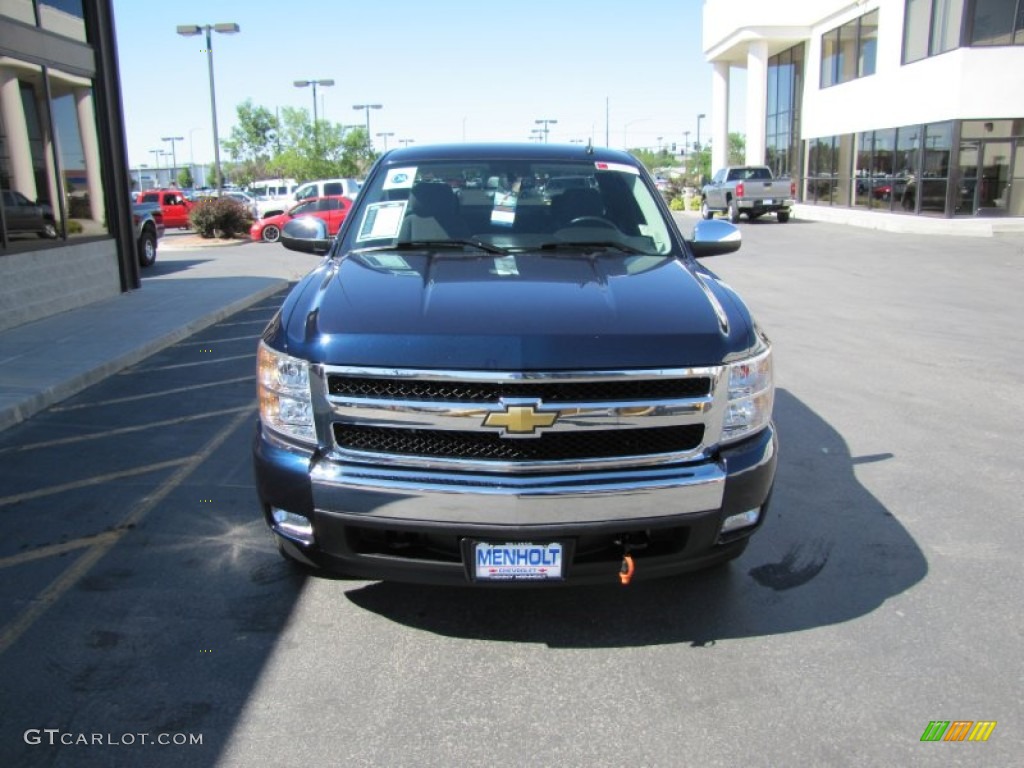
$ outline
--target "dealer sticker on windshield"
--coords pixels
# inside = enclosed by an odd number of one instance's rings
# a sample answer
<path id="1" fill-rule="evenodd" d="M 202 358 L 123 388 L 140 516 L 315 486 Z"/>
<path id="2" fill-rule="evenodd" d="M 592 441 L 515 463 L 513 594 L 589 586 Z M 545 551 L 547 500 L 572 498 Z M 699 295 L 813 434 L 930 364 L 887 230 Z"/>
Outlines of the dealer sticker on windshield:
<path id="1" fill-rule="evenodd" d="M 473 549 L 475 579 L 480 580 L 557 580 L 563 579 L 563 547 L 561 543 L 536 544 L 522 542 L 497 544 L 477 541 Z"/>

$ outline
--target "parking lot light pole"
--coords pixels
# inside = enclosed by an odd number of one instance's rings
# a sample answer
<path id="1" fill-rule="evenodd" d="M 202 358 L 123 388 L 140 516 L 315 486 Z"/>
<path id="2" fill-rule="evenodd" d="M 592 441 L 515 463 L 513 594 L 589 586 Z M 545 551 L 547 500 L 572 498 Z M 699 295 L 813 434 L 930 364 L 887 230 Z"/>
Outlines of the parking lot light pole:
<path id="1" fill-rule="evenodd" d="M 383 108 L 383 105 L 379 104 L 357 104 L 352 106 L 354 110 L 365 110 L 365 125 L 367 137 L 367 146 L 372 148 L 372 142 L 370 128 L 370 119 L 369 114 L 371 109 L 379 110 Z"/>
<path id="2" fill-rule="evenodd" d="M 211 107 L 216 180 L 218 193 L 223 190 L 223 177 L 220 159 L 215 92 L 213 60 L 212 41 L 212 31 L 224 34 L 232 34 L 240 32 L 240 26 L 236 23 L 219 23 L 211 25 L 177 25 L 177 34 L 184 36 L 196 36 L 205 31 L 209 78 Z"/>
<path id="3" fill-rule="evenodd" d="M 333 86 L 336 82 L 332 79 L 319 79 L 317 80 L 297 80 L 293 83 L 295 87 L 301 88 L 311 86 L 313 99 L 313 124 L 314 144 L 317 143 L 318 132 L 317 125 L 318 121 L 317 106 L 317 85 L 325 87 Z"/>
<path id="4" fill-rule="evenodd" d="M 557 119 L 536 119 L 534 123 L 542 125 L 543 137 L 544 143 L 548 143 L 549 125 L 552 124 L 557 124 Z"/>
<path id="5" fill-rule="evenodd" d="M 701 113 L 697 115 L 697 125 L 695 146 L 694 148 L 698 153 L 701 149 L 700 134 L 701 120 L 705 118 L 706 114 Z"/>
<path id="6" fill-rule="evenodd" d="M 394 132 L 379 132 L 375 135 L 383 138 L 383 144 L 384 152 L 387 152 L 388 142 L 388 137 L 394 136 Z"/>
<path id="7" fill-rule="evenodd" d="M 184 137 L 179 136 L 175 137 L 163 137 L 161 141 L 170 142 L 172 147 L 171 153 L 172 157 L 171 182 L 175 182 L 176 178 L 177 163 L 176 162 L 176 141 L 184 141 Z"/>

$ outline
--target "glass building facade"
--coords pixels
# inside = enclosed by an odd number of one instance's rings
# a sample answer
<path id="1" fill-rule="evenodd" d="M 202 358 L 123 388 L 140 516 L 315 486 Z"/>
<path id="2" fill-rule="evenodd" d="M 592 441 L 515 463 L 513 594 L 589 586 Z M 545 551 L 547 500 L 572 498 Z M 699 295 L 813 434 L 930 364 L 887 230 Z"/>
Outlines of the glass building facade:
<path id="1" fill-rule="evenodd" d="M 111 0 L 1 0 L 0 5 L 0 261 L 0 306 L 4 311 L 0 329 L 138 286 L 124 147 L 124 136 Z M 35 302 L 26 297 L 40 294 L 33 273 L 42 263 L 54 268 L 48 296 Z"/>

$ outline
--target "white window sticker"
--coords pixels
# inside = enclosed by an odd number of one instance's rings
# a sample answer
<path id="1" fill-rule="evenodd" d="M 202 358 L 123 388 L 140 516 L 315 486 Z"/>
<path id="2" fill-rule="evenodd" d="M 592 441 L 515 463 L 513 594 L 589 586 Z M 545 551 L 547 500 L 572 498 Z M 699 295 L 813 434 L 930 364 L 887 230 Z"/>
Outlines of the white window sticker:
<path id="1" fill-rule="evenodd" d="M 635 175 L 639 175 L 639 169 L 633 166 L 626 164 L 602 162 L 595 162 L 595 168 L 598 170 L 603 170 L 629 173 Z"/>
<path id="2" fill-rule="evenodd" d="M 407 167 L 405 168 L 396 168 L 388 170 L 383 186 L 383 190 L 396 189 L 406 189 L 412 187 L 416 177 L 417 167 Z"/>
<path id="3" fill-rule="evenodd" d="M 361 241 L 376 239 L 393 239 L 397 237 L 401 227 L 408 201 L 390 201 L 370 204 L 364 214 L 356 240 Z"/>
<path id="4" fill-rule="evenodd" d="M 518 198 L 517 194 L 511 193 L 495 192 L 494 197 L 494 203 L 491 215 L 491 223 L 498 226 L 513 226 L 515 219 L 515 215 Z"/>

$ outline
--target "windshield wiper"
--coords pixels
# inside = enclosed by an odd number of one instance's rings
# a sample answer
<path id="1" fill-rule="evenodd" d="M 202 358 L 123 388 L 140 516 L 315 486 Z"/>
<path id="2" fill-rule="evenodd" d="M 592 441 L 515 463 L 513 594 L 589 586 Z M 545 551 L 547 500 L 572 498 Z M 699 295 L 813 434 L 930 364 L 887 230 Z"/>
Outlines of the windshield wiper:
<path id="1" fill-rule="evenodd" d="M 536 249 L 546 251 L 564 249 L 604 250 L 613 249 L 621 251 L 625 253 L 641 255 L 652 255 L 645 251 L 617 241 L 559 241 L 540 244 Z"/>
<path id="2" fill-rule="evenodd" d="M 446 240 L 424 240 L 402 241 L 389 245 L 367 247 L 353 250 L 349 253 L 357 254 L 387 251 L 454 248 L 472 247 L 493 254 L 508 255 L 509 251 L 503 248 L 478 240 L 456 239 L 448 239 Z"/>

